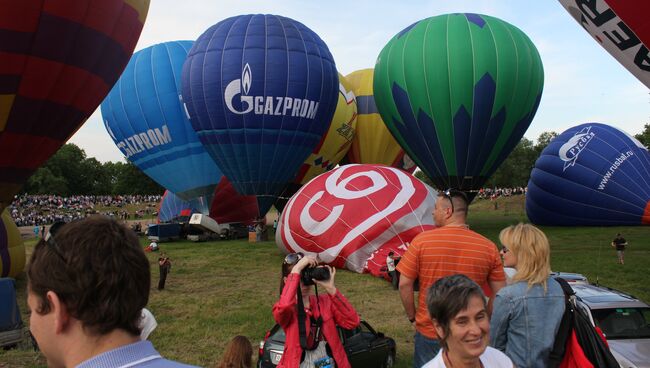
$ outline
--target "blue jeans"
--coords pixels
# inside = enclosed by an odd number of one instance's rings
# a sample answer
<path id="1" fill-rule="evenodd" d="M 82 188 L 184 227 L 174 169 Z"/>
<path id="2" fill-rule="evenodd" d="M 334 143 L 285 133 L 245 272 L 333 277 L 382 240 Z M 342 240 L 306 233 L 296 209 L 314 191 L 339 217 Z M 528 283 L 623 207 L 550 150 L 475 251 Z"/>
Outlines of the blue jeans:
<path id="1" fill-rule="evenodd" d="M 438 353 L 440 351 L 441 347 L 438 339 L 432 339 L 428 338 L 416 331 L 414 338 L 414 345 L 415 345 L 413 361 L 413 368 L 420 368 L 435 357 Z"/>

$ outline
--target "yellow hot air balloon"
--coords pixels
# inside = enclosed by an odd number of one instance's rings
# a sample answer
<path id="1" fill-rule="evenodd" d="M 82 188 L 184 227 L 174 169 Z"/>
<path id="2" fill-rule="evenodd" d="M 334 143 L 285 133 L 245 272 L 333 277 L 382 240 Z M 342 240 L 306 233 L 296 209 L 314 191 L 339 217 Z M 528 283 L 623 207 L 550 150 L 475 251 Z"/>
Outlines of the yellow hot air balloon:
<path id="1" fill-rule="evenodd" d="M 21 237 L 20 232 L 9 214 L 8 210 L 4 209 L 0 218 L 0 277 L 15 277 L 19 274 L 24 271 L 25 261 L 26 258 L 25 247 Z"/>
<path id="2" fill-rule="evenodd" d="M 376 107 L 373 94 L 373 68 L 355 71 L 346 76 L 347 80 L 351 84 L 357 100 L 358 114 L 356 132 L 350 149 L 347 158 L 350 163 L 373 164 L 382 164 L 413 172 L 416 168 L 415 164 L 405 153 L 394 138 L 384 123 Z"/>
<path id="3" fill-rule="evenodd" d="M 347 153 L 353 141 L 357 122 L 357 103 L 351 85 L 344 76 L 339 73 L 339 90 L 337 106 L 330 127 L 319 144 L 311 155 L 307 159 L 301 167 L 293 182 L 301 185 L 306 183 L 315 177 L 335 167 Z"/>

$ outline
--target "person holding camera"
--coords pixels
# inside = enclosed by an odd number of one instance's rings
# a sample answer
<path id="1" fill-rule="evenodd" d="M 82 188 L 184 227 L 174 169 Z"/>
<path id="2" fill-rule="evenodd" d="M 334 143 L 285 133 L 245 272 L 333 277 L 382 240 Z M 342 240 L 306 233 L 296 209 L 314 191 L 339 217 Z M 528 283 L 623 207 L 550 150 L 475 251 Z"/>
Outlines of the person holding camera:
<path id="1" fill-rule="evenodd" d="M 338 368 L 351 368 L 337 331 L 337 325 L 347 330 L 357 327 L 360 322 L 358 314 L 349 302 L 337 289 L 334 283 L 336 269 L 326 265 L 319 265 L 315 257 L 298 253 L 291 253 L 285 257 L 282 267 L 282 274 L 280 290 L 280 299 L 273 305 L 273 314 L 276 321 L 285 331 L 286 337 L 283 355 L 277 368 L 301 368 L 330 367 L 334 362 Z M 318 294 L 318 286 L 325 290 L 324 294 Z"/>

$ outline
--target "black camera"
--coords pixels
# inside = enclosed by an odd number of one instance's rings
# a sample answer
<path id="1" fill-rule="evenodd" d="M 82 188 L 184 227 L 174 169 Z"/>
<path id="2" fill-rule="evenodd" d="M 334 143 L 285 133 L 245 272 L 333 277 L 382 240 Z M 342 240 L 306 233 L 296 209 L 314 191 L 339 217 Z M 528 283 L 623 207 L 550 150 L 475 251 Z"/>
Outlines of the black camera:
<path id="1" fill-rule="evenodd" d="M 313 280 L 325 281 L 330 279 L 330 272 L 328 268 L 321 266 L 315 267 L 309 267 L 302 270 L 301 275 L 301 280 L 304 285 L 314 285 Z"/>

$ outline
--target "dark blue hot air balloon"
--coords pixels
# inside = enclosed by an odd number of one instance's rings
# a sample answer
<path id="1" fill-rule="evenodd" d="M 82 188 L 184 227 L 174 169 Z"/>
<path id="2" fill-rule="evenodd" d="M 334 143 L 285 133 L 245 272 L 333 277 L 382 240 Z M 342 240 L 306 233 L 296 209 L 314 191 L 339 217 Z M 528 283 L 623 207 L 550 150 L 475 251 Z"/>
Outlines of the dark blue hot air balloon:
<path id="1" fill-rule="evenodd" d="M 311 30 L 299 22 L 279 15 L 239 15 L 222 21 L 204 31 L 191 49 L 183 68 L 182 89 L 183 99 L 192 124 L 204 146 L 240 194 L 257 196 L 260 203 L 260 215 L 264 214 L 284 187 L 294 176 L 301 165 L 314 149 L 328 128 L 337 103 L 338 79 L 334 61 L 325 43 Z"/>
<path id="2" fill-rule="evenodd" d="M 117 146 L 128 159 L 155 181 L 187 202 L 198 197 L 211 197 L 217 184 L 223 175 L 198 139 L 183 110 L 180 93 L 182 65 L 193 43 L 192 41 L 172 41 L 151 46 L 134 54 L 121 77 L 100 106 L 106 128 Z M 206 199 L 204 207 L 198 209 L 205 214 L 209 212 L 210 199 Z"/>
<path id="3" fill-rule="evenodd" d="M 536 224 L 569 226 L 578 225 L 600 226 L 607 225 L 650 225 L 650 155 L 645 147 L 638 141 L 625 132 L 607 125 L 596 123 L 588 123 L 571 128 L 552 140 L 538 159 L 531 174 L 526 200 L 526 210 L 531 221 Z"/>

